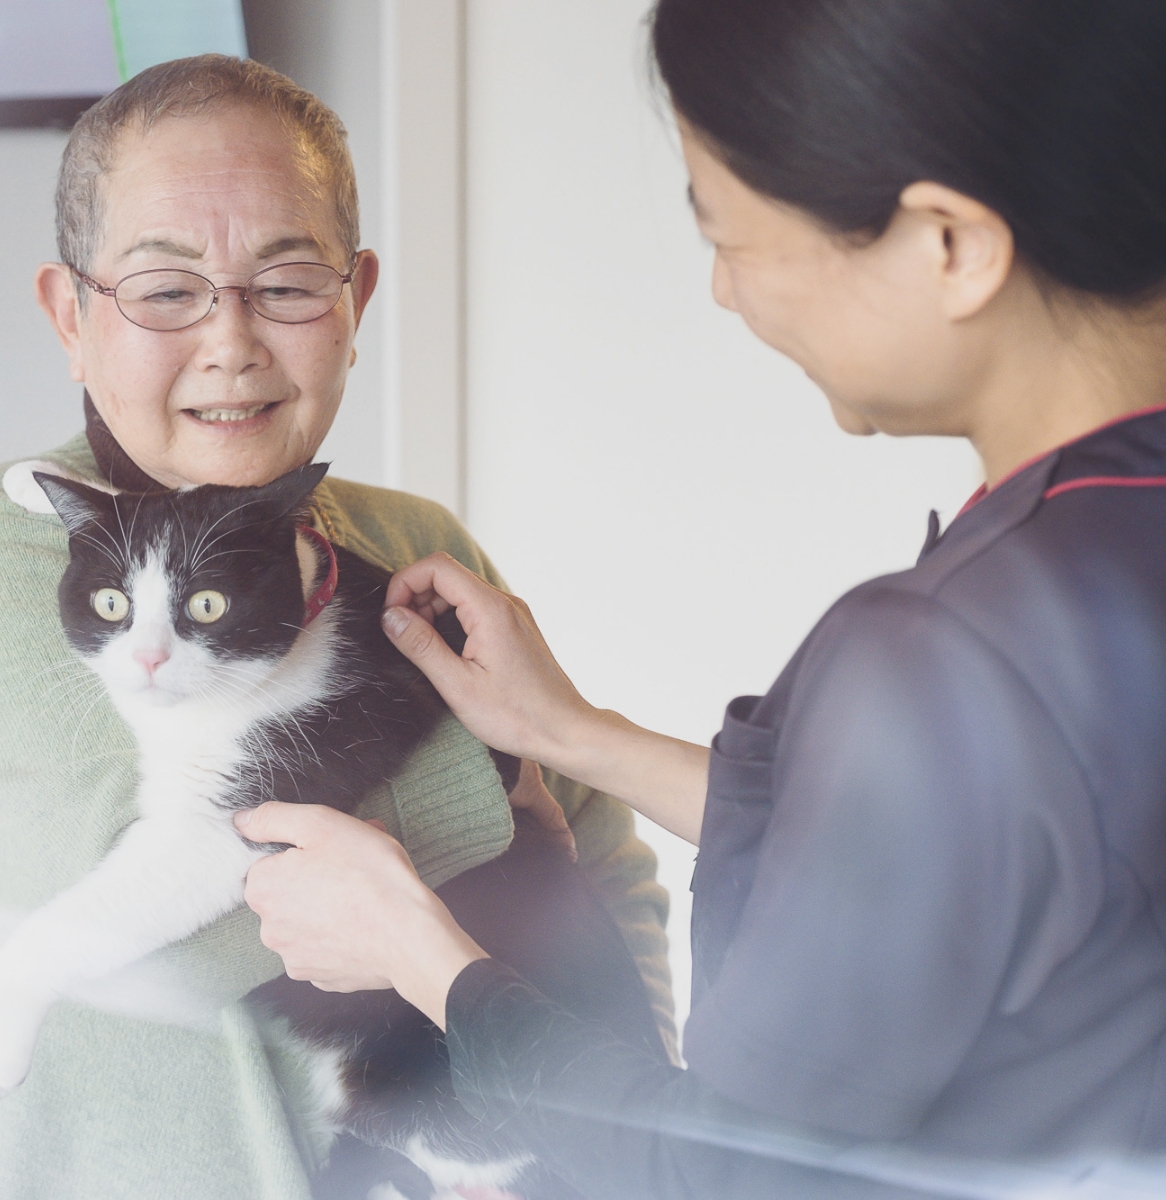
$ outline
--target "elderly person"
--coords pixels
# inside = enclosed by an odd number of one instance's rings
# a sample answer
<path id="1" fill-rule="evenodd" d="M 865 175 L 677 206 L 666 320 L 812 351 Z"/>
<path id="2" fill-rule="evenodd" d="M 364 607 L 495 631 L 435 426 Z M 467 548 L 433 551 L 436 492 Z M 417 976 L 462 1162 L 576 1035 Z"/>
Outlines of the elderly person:
<path id="1" fill-rule="evenodd" d="M 63 157 L 57 200 L 60 261 L 40 267 L 35 290 L 68 355 L 72 379 L 85 386 L 86 432 L 45 457 L 80 476 L 134 491 L 202 484 L 258 485 L 312 459 L 334 419 L 355 354 L 354 334 L 377 281 L 376 255 L 358 248 L 357 196 L 343 129 L 333 112 L 288 79 L 255 63 L 205 56 L 152 67 L 102 101 L 79 120 Z M 255 918 L 243 909 L 145 963 L 124 984 L 52 1010 L 25 1085 L 0 1099 L 0 1194 L 6 1197 L 304 1198 L 327 1142 L 305 1122 L 311 1083 L 293 1057 L 262 1045 L 243 996 L 283 970 L 278 958 L 260 945 Z M 67 560 L 66 534 L 55 518 L 30 514 L 0 497 L 0 594 L 6 614 L 0 660 L 0 907 L 10 912 L 38 905 L 91 869 L 135 815 L 135 752 L 129 734 L 68 650 L 57 620 L 55 590 Z M 368 811 L 404 840 L 430 882 L 439 882 L 502 852 L 509 838 L 510 809 L 485 749 L 450 719 Z M 596 883 L 647 982 L 663 1028 L 670 1018 L 662 924 L 667 900 L 653 880 L 652 854 L 634 838 L 629 811 L 608 797 L 552 775 L 547 781 L 574 829 L 580 861 Z M 492 583 L 501 582 L 489 561 L 450 514 L 424 499 L 328 479 L 314 495 L 314 522 L 330 539 L 390 570 L 441 549 Z M 200 302 L 198 318 L 178 329 L 129 319 L 134 291 L 151 272 L 178 272 Z M 263 280 L 281 284 L 289 272 L 310 273 L 323 300 L 311 319 L 284 325 L 263 311 Z"/>

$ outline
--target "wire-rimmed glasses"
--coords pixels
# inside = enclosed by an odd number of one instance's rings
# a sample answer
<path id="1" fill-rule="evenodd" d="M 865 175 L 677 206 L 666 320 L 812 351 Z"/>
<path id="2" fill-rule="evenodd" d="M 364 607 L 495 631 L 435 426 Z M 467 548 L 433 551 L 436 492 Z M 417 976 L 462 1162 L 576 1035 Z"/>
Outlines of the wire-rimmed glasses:
<path id="1" fill-rule="evenodd" d="M 245 304 L 261 317 L 282 324 L 299 324 L 316 320 L 331 311 L 338 303 L 344 287 L 353 278 L 353 271 L 343 274 L 327 264 L 307 262 L 281 263 L 261 270 L 240 285 L 215 286 L 209 279 L 188 270 L 154 269 L 129 274 L 112 287 L 103 286 L 70 264 L 70 270 L 86 285 L 99 294 L 113 298 L 123 316 L 137 326 L 154 331 L 178 331 L 194 325 L 210 314 L 221 292 L 237 291 Z"/>

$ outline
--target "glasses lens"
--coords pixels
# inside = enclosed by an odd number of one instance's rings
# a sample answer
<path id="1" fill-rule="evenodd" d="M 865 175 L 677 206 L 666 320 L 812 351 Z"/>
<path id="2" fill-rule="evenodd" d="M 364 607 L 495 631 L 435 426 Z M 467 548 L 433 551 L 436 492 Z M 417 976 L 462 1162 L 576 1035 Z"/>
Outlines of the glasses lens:
<path id="1" fill-rule="evenodd" d="M 194 273 L 176 270 L 151 270 L 130 275 L 119 282 L 115 294 L 117 305 L 125 317 L 141 327 L 156 330 L 177 330 L 200 321 L 209 312 L 215 291 L 209 281 Z"/>
<path id="2" fill-rule="evenodd" d="M 247 291 L 252 307 L 262 316 L 280 323 L 304 323 L 322 316 L 331 310 L 339 299 L 343 288 L 342 275 L 325 264 L 291 263 L 277 265 L 257 273 L 249 282 Z"/>

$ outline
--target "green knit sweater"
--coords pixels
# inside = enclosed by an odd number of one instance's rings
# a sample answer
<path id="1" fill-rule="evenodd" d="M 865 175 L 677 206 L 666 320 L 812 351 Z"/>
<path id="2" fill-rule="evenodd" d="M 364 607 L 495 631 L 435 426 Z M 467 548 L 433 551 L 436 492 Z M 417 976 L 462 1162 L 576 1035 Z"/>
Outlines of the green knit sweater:
<path id="1" fill-rule="evenodd" d="M 27 1082 L 0 1100 L 0 1197 L 17 1200 L 309 1200 L 309 1178 L 326 1144 L 306 1121 L 310 1076 L 295 1056 L 263 1042 L 242 996 L 283 971 L 281 961 L 259 943 L 257 918 L 244 907 L 142 963 L 121 988 L 134 1002 L 101 994 L 56 1005 L 45 1024 Z M 71 655 L 59 623 L 55 589 L 69 557 L 64 527 L 55 517 L 25 513 L 0 493 L 0 928 L 90 871 L 133 817 L 136 770 L 134 742 L 91 674 Z M 407 848 L 423 878 L 433 886 L 503 851 L 512 835 L 511 812 L 487 751 L 451 717 L 415 756 L 402 776 L 367 800 L 364 815 L 378 815 Z M 654 880 L 654 858 L 632 832 L 630 813 L 618 802 L 565 780 L 548 778 L 576 832 L 581 859 L 602 893 L 645 977 L 666 1035 L 672 1030 L 663 927 L 668 900 Z M 339 544 L 391 570 L 440 548 L 497 584 L 499 575 L 458 522 L 440 506 L 405 494 L 327 479 L 316 492 L 319 526 Z M 97 478 L 98 469 L 83 435 L 45 457 L 84 477 Z"/>

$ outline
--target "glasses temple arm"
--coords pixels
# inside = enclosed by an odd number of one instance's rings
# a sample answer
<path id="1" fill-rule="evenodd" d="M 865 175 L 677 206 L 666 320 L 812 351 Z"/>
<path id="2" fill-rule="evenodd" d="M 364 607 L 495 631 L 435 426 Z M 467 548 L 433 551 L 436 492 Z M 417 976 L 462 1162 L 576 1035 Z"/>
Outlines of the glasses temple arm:
<path id="1" fill-rule="evenodd" d="M 71 264 L 66 264 L 74 275 L 87 286 L 98 293 L 107 296 L 114 296 L 116 291 L 115 287 L 105 287 L 99 284 L 90 277 L 79 270 Z"/>

